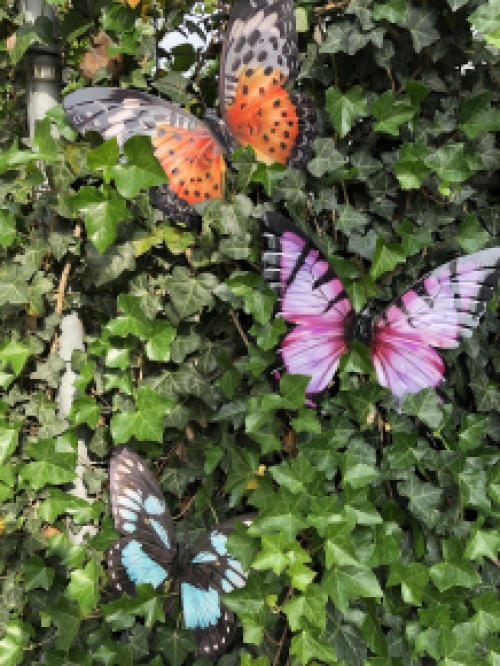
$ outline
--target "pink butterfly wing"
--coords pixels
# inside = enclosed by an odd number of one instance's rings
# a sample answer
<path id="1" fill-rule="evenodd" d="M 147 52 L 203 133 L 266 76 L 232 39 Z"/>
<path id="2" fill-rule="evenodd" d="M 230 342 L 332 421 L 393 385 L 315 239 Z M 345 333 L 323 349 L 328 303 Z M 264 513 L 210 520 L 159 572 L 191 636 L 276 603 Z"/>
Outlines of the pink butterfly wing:
<path id="1" fill-rule="evenodd" d="M 500 274 L 500 248 L 493 248 L 462 257 L 439 267 L 420 280 L 409 290 L 387 308 L 383 315 L 375 321 L 371 349 L 371 354 L 379 383 L 390 389 L 399 400 L 406 393 L 414 393 L 429 387 L 437 387 L 443 379 L 445 371 L 444 359 L 433 348 L 446 349 L 458 347 L 461 340 L 470 337 L 479 323 L 494 292 L 494 287 Z"/>
<path id="2" fill-rule="evenodd" d="M 307 395 L 318 394 L 325 390 L 335 375 L 340 357 L 348 351 L 345 331 L 352 315 L 352 307 L 342 284 L 320 251 L 287 219 L 275 213 L 267 212 L 264 216 L 266 249 L 263 254 L 264 278 L 279 292 L 281 299 L 280 315 L 293 327 L 282 340 L 280 350 L 284 366 L 289 373 L 311 375 L 311 380 L 306 390 Z"/>

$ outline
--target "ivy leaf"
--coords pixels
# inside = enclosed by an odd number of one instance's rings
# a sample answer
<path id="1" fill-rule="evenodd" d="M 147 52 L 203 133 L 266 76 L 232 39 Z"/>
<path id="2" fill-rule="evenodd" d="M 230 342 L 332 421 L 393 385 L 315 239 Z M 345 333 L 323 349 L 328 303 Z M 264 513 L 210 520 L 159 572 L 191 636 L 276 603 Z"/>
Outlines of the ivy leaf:
<path id="1" fill-rule="evenodd" d="M 406 604 L 421 606 L 423 594 L 429 580 L 429 571 L 427 567 L 422 564 L 415 562 L 406 565 L 399 562 L 394 562 L 390 567 L 389 579 L 387 583 L 389 587 L 397 585 L 401 585 L 401 592 L 403 600 Z"/>
<path id="2" fill-rule="evenodd" d="M 270 197 L 272 196 L 277 185 L 283 178 L 286 175 L 287 171 L 281 164 L 273 164 L 269 166 L 259 162 L 256 166 L 251 178 L 251 182 L 259 183 L 263 185 L 266 195 Z"/>
<path id="3" fill-rule="evenodd" d="M 490 234 L 481 226 L 477 217 L 474 213 L 466 215 L 458 229 L 457 240 L 462 249 L 468 253 L 476 252 L 484 248 L 490 239 Z"/>
<path id="4" fill-rule="evenodd" d="M 152 330 L 156 332 L 149 339 L 146 345 L 145 351 L 148 358 L 153 361 L 166 362 L 170 360 L 170 350 L 172 341 L 175 339 L 176 333 L 176 329 L 166 323 L 158 321 L 153 323 Z"/>
<path id="5" fill-rule="evenodd" d="M 11 246 L 14 242 L 17 234 L 15 217 L 11 214 L 4 210 L 0 210 L 0 245 L 5 249 Z"/>
<path id="6" fill-rule="evenodd" d="M 77 605 L 73 604 L 67 599 L 60 597 L 58 601 L 50 606 L 40 611 L 40 615 L 42 627 L 48 627 L 53 623 L 57 628 L 57 633 L 55 643 L 56 650 L 67 652 L 72 644 L 78 632 L 81 621 L 81 616 Z"/>
<path id="7" fill-rule="evenodd" d="M 280 380 L 280 391 L 282 398 L 282 406 L 288 409 L 298 409 L 304 405 L 305 399 L 305 390 L 310 381 L 310 377 L 302 375 L 294 375 L 286 373 Z"/>
<path id="8" fill-rule="evenodd" d="M 28 284 L 21 268 L 16 266 L 11 268 L 9 271 L 4 274 L 0 274 L 0 306 L 7 304 L 20 305 L 27 303 L 29 300 L 29 295 Z"/>
<path id="9" fill-rule="evenodd" d="M 406 256 L 400 244 L 391 244 L 387 245 L 383 239 L 379 238 L 376 243 L 376 247 L 370 270 L 370 275 L 374 281 L 375 280 L 382 275 L 393 270 L 397 265 L 406 261 Z"/>
<path id="10" fill-rule="evenodd" d="M 60 451 L 57 441 L 52 440 L 43 440 L 36 443 L 36 446 L 31 446 L 29 452 L 31 456 L 35 458 L 36 462 L 27 463 L 19 469 L 19 475 L 29 483 L 33 488 L 38 489 L 48 484 L 55 485 L 66 483 L 76 478 L 75 467 L 77 457 L 76 453 L 64 451 Z"/>
<path id="11" fill-rule="evenodd" d="M 37 556 L 34 556 L 24 561 L 22 566 L 24 577 L 24 587 L 26 591 L 29 591 L 37 588 L 41 588 L 47 590 L 52 586 L 54 579 L 55 573 L 54 569 L 45 566 L 45 564 L 41 557 Z"/>
<path id="12" fill-rule="evenodd" d="M 57 488 L 52 488 L 50 491 L 50 497 L 40 504 L 38 511 L 38 516 L 45 521 L 52 524 L 58 516 L 65 514 L 71 515 L 77 524 L 81 524 L 98 518 L 102 507 L 101 502 L 88 503 L 86 500 L 64 492 Z"/>
<path id="13" fill-rule="evenodd" d="M 312 584 L 302 594 L 294 596 L 285 603 L 282 609 L 287 617 L 292 631 L 296 631 L 306 628 L 310 625 L 315 627 L 324 632 L 326 625 L 326 616 L 325 609 L 327 601 L 327 594 L 323 592 L 318 585 Z"/>
<path id="14" fill-rule="evenodd" d="M 87 424 L 90 428 L 95 429 L 99 421 L 102 409 L 101 405 L 98 404 L 95 399 L 90 396 L 81 396 L 74 399 L 70 414 L 69 416 L 76 425 Z"/>
<path id="15" fill-rule="evenodd" d="M 460 118 L 462 122 L 460 128 L 469 138 L 474 139 L 486 132 L 496 132 L 500 130 L 500 111 L 496 109 L 491 109 L 491 94 L 486 92 L 465 99 L 461 109 Z"/>
<path id="16" fill-rule="evenodd" d="M 291 541 L 295 538 L 298 531 L 305 528 L 307 524 L 301 513 L 305 508 L 307 504 L 307 499 L 302 496 L 298 496 L 291 493 L 285 489 L 280 489 L 277 494 L 272 506 L 268 506 L 261 510 L 259 515 L 249 528 L 249 535 L 255 535 L 272 534 L 276 532 L 282 532 L 287 540 Z"/>
<path id="17" fill-rule="evenodd" d="M 500 604 L 497 595 L 491 592 L 482 595 L 472 600 L 472 604 L 476 612 L 473 619 L 478 635 L 483 640 L 491 634 L 496 634 L 498 629 L 500 618 Z"/>
<path id="18" fill-rule="evenodd" d="M 373 7 L 373 15 L 375 20 L 386 20 L 392 23 L 403 25 L 406 20 L 406 15 L 407 3 L 403 0 L 390 0 L 384 4 L 375 3 Z"/>
<path id="19" fill-rule="evenodd" d="M 454 144 L 448 143 L 431 154 L 425 161 L 426 166 L 435 171 L 442 180 L 448 183 L 460 183 L 466 180 L 482 167 L 482 163 L 479 157 L 470 147 L 462 143 Z"/>
<path id="20" fill-rule="evenodd" d="M 347 235 L 349 235 L 354 231 L 358 231 L 362 232 L 369 223 L 368 217 L 363 213 L 357 210 L 353 207 L 349 205 L 341 205 L 337 207 L 338 216 L 336 222 L 337 229 Z"/>
<path id="21" fill-rule="evenodd" d="M 18 443 L 18 430 L 11 428 L 5 428 L 0 425 L 0 465 L 3 465 L 10 457 L 17 447 Z"/>
<path id="22" fill-rule="evenodd" d="M 292 638 L 290 653 L 296 657 L 301 665 L 305 666 L 310 663 L 316 663 L 316 661 L 334 664 L 339 663 L 331 646 L 319 637 L 315 631 L 303 629 Z"/>
<path id="23" fill-rule="evenodd" d="M 416 113 L 418 108 L 413 105 L 410 100 L 402 99 L 395 99 L 394 95 L 391 91 L 387 91 L 376 100 L 372 106 L 372 112 L 377 121 L 374 126 L 374 130 L 387 133 L 395 136 L 399 136 L 399 127 L 413 118 Z"/>
<path id="24" fill-rule="evenodd" d="M 414 144 L 402 144 L 399 158 L 393 165 L 394 172 L 400 183 L 403 189 L 416 189 L 420 188 L 422 181 L 431 173 L 431 169 L 425 164 L 425 160 L 431 152 L 429 148 L 422 143 Z"/>
<path id="25" fill-rule="evenodd" d="M 118 142 L 115 136 L 94 149 L 89 150 L 87 154 L 87 162 L 89 169 L 93 170 L 102 169 L 108 169 L 116 164 L 119 160 L 120 154 Z"/>
<path id="26" fill-rule="evenodd" d="M 348 90 L 344 95 L 337 87 L 329 88 L 326 93 L 326 102 L 325 109 L 330 114 L 334 127 L 340 138 L 342 138 L 347 135 L 357 118 L 367 115 L 367 101 L 364 97 L 362 88 L 358 85 Z"/>
<path id="27" fill-rule="evenodd" d="M 410 503 L 409 505 L 410 511 L 414 514 L 417 519 L 422 520 L 427 524 L 434 525 L 440 518 L 437 508 L 443 495 L 443 491 L 429 483 L 420 481 L 413 473 L 408 480 L 398 484 L 398 488 L 402 495 L 408 498 Z"/>
<path id="28" fill-rule="evenodd" d="M 482 445 L 484 436 L 487 434 L 489 427 L 489 421 L 487 417 L 476 414 L 467 414 L 463 417 L 461 429 L 459 435 L 459 445 L 461 449 L 467 451 L 477 449 Z"/>
<path id="29" fill-rule="evenodd" d="M 90 238 L 101 254 L 116 240 L 118 223 L 130 219 L 131 215 L 127 209 L 125 201 L 111 188 L 104 186 L 100 190 L 84 185 L 70 201 L 72 209 L 83 212 L 86 228 Z"/>
<path id="30" fill-rule="evenodd" d="M 163 397 L 147 386 L 142 386 L 137 390 L 136 401 L 136 411 L 117 413 L 111 418 L 111 433 L 115 443 L 120 444 L 129 441 L 132 436 L 141 441 L 151 441 L 162 442 L 165 415 L 175 406 L 175 400 Z"/>
<path id="31" fill-rule="evenodd" d="M 165 627 L 161 627 L 157 630 L 154 642 L 154 648 L 162 653 L 165 657 L 168 663 L 172 666 L 181 666 L 184 662 L 188 654 L 196 650 L 196 644 L 192 632 L 186 630 L 178 629 L 172 630 Z"/>
<path id="32" fill-rule="evenodd" d="M 422 390 L 415 394 L 407 393 L 404 395 L 401 406 L 402 412 L 416 417 L 431 428 L 436 429 L 441 424 L 443 417 L 443 413 L 440 407 L 438 396 L 432 388 Z"/>
<path id="33" fill-rule="evenodd" d="M 92 657 L 93 661 L 101 663 L 105 666 L 133 666 L 132 657 L 132 652 L 130 648 L 107 639 L 103 644 L 99 645 L 98 649 L 93 653 Z"/>
<path id="34" fill-rule="evenodd" d="M 497 560 L 500 549 L 500 535 L 495 531 L 489 531 L 477 529 L 473 533 L 464 552 L 464 558 L 471 560 L 481 560 L 485 557 L 495 561 Z"/>
<path id="35" fill-rule="evenodd" d="M 83 616 L 87 614 L 96 607 L 100 597 L 99 590 L 99 579 L 103 572 L 103 568 L 97 564 L 96 559 L 91 559 L 85 568 L 71 572 L 71 581 L 66 590 L 66 594 L 69 599 L 77 603 Z"/>
<path id="36" fill-rule="evenodd" d="M 138 195 L 141 189 L 167 184 L 168 180 L 164 171 L 154 154 L 151 139 L 147 136 L 134 136 L 125 141 L 123 151 L 128 163 L 115 165 L 110 174 L 115 180 L 117 189 L 123 197 L 130 199 Z"/>
<path id="37" fill-rule="evenodd" d="M 170 294 L 174 308 L 180 319 L 184 319 L 190 315 L 199 312 L 202 308 L 213 304 L 213 292 L 218 283 L 214 275 L 208 273 L 204 273 L 196 277 L 191 275 L 189 271 L 183 267 L 175 267 L 171 276 L 167 277 L 165 285 Z"/>
<path id="38" fill-rule="evenodd" d="M 244 588 L 235 589 L 229 593 L 224 595 L 223 599 L 225 604 L 229 609 L 238 614 L 257 614 L 263 610 L 265 601 L 272 589 L 269 583 L 265 582 L 262 576 L 250 573 Z"/>
<path id="39" fill-rule="evenodd" d="M 280 486 L 288 489 L 291 493 L 296 494 L 306 492 L 306 488 L 312 483 L 321 479 L 321 475 L 310 465 L 305 456 L 300 455 L 289 462 L 285 462 L 280 465 L 276 465 L 270 468 L 269 472 L 273 478 Z"/>
<path id="40" fill-rule="evenodd" d="M 312 175 L 319 178 L 328 173 L 339 171 L 344 166 L 345 160 L 344 156 L 335 149 L 335 144 L 331 138 L 316 139 L 314 143 L 315 153 L 316 157 L 308 163 L 308 169 Z"/>
<path id="41" fill-rule="evenodd" d="M 383 592 L 375 576 L 371 570 L 365 567 L 359 566 L 343 565 L 345 566 L 334 566 L 327 572 L 323 579 L 322 588 L 329 596 L 340 611 L 345 612 L 351 599 L 360 598 L 379 598 L 383 597 Z"/>
<path id="42" fill-rule="evenodd" d="M 327 625 L 326 634 L 338 658 L 343 660 L 351 666 L 364 666 L 367 656 L 367 647 L 363 638 L 358 628 L 350 623 L 346 622 L 342 614 L 335 610 L 330 603 L 327 607 Z"/>
<path id="43" fill-rule="evenodd" d="M 443 592 L 454 587 L 472 588 L 480 583 L 481 579 L 478 573 L 472 564 L 464 560 L 459 562 L 440 562 L 430 567 L 429 572 L 430 578 L 439 591 Z"/>
<path id="44" fill-rule="evenodd" d="M 416 53 L 420 53 L 424 47 L 431 45 L 439 39 L 440 35 L 434 26 L 436 19 L 434 12 L 429 9 L 420 9 L 408 3 L 406 17 L 406 27 L 410 32 Z"/>
<path id="45" fill-rule="evenodd" d="M 287 555 L 284 551 L 285 547 L 285 538 L 282 534 L 278 534 L 271 537 L 267 536 L 262 536 L 262 548 L 252 563 L 252 568 L 258 571 L 264 571 L 267 569 L 273 570 L 276 575 L 280 575 L 289 563 L 289 559 Z"/>
<path id="46" fill-rule="evenodd" d="M 5 632 L 0 641 L 0 663 L 3 666 L 16 666 L 23 661 L 24 651 L 29 643 L 31 631 L 31 627 L 20 620 L 9 620 L 5 627 Z"/>

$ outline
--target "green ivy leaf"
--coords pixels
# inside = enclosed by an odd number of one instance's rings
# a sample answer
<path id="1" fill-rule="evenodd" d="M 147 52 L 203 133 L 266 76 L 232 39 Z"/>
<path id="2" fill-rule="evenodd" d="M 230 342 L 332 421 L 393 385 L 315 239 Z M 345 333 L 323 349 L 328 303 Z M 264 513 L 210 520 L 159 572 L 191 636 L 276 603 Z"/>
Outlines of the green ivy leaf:
<path id="1" fill-rule="evenodd" d="M 104 186 L 100 190 L 84 185 L 70 201 L 72 209 L 83 212 L 86 228 L 90 238 L 101 254 L 116 240 L 118 223 L 130 219 L 131 215 L 127 209 L 125 201 L 111 188 Z"/>
<path id="2" fill-rule="evenodd" d="M 9 620 L 5 627 L 5 632 L 0 642 L 0 663 L 3 666 L 16 666 L 22 662 L 24 657 L 24 649 L 28 646 L 32 629 L 29 625 L 19 620 Z"/>
<path id="3" fill-rule="evenodd" d="M 282 609 L 287 617 L 292 631 L 297 631 L 308 627 L 313 626 L 323 632 L 326 627 L 326 615 L 325 611 L 327 600 L 327 594 L 323 592 L 318 585 L 311 584 L 303 594 L 296 595 L 286 602 Z"/>
<path id="4" fill-rule="evenodd" d="M 305 666 L 310 663 L 317 663 L 316 661 L 334 664 L 339 663 L 331 646 L 316 634 L 319 632 L 303 629 L 292 638 L 290 653 L 296 657 L 301 665 Z"/>
<path id="5" fill-rule="evenodd" d="M 24 586 L 25 590 L 29 591 L 37 588 L 41 588 L 47 590 L 52 586 L 54 579 L 55 573 L 54 569 L 45 566 L 45 564 L 41 557 L 37 556 L 33 556 L 23 562 Z"/>
<path id="6" fill-rule="evenodd" d="M 308 163 L 308 169 L 312 175 L 318 178 L 322 177 L 327 173 L 333 173 L 338 171 L 343 168 L 345 161 L 344 156 L 335 149 L 335 144 L 331 138 L 325 138 L 323 139 L 316 139 L 314 143 L 315 153 L 316 157 Z"/>
<path id="7" fill-rule="evenodd" d="M 392 244 L 386 245 L 385 240 L 378 238 L 370 270 L 370 275 L 373 280 L 375 280 L 385 273 L 392 271 L 397 265 L 406 261 L 406 256 L 400 244 Z"/>
<path id="8" fill-rule="evenodd" d="M 392 23 L 403 25 L 406 21 L 406 15 L 407 3 L 403 0 L 390 0 L 384 4 L 375 3 L 373 7 L 373 15 L 375 20 L 386 20 Z"/>
<path id="9" fill-rule="evenodd" d="M 58 601 L 50 606 L 40 611 L 40 616 L 42 627 L 50 627 L 51 623 L 57 627 L 57 631 L 55 643 L 56 650 L 67 652 L 71 646 L 79 630 L 81 621 L 81 616 L 77 605 L 72 603 L 67 599 L 60 597 Z"/>
<path id="10" fill-rule="evenodd" d="M 76 478 L 75 467 L 77 456 L 75 452 L 61 451 L 58 442 L 53 440 L 42 440 L 31 446 L 28 453 L 35 458 L 36 462 L 27 463 L 19 469 L 19 475 L 29 483 L 33 488 L 38 489 L 48 484 L 55 485 L 67 483 Z"/>
<path id="11" fill-rule="evenodd" d="M 464 217 L 464 219 L 458 229 L 457 240 L 462 249 L 468 253 L 476 252 L 484 248 L 490 239 L 490 235 L 481 225 L 476 215 L 472 213 Z"/>
<path id="12" fill-rule="evenodd" d="M 361 566 L 344 565 L 332 567 L 326 574 L 323 579 L 322 588 L 329 596 L 340 611 L 345 612 L 351 599 L 360 598 L 379 598 L 383 597 L 383 592 L 373 572 L 369 569 Z"/>
<path id="13" fill-rule="evenodd" d="M 0 425 L 0 465 L 4 464 L 14 452 L 17 447 L 18 443 L 18 433 L 17 429 L 9 428 L 5 428 Z"/>
<path id="14" fill-rule="evenodd" d="M 163 438 L 164 418 L 175 405 L 175 400 L 163 397 L 147 386 L 142 386 L 137 390 L 136 401 L 136 411 L 117 413 L 111 418 L 111 432 L 114 442 L 118 444 L 128 442 L 133 436 L 142 441 L 151 441 L 162 442 Z"/>
<path id="15" fill-rule="evenodd" d="M 85 568 L 71 572 L 71 581 L 67 588 L 66 593 L 67 597 L 78 604 L 82 615 L 85 615 L 95 608 L 99 600 L 99 579 L 103 572 L 103 568 L 97 564 L 96 559 L 91 559 Z"/>
<path id="16" fill-rule="evenodd" d="M 429 580 L 429 571 L 427 567 L 422 564 L 415 562 L 406 565 L 399 562 L 394 562 L 390 568 L 389 578 L 387 583 L 389 587 L 397 585 L 401 585 L 401 592 L 403 600 L 406 604 L 421 606 L 423 594 Z"/>
<path id="17" fill-rule="evenodd" d="M 376 100 L 372 106 L 372 112 L 377 121 L 374 126 L 374 130 L 387 133 L 395 136 L 399 136 L 399 127 L 403 124 L 411 120 L 418 111 L 418 107 L 414 106 L 410 100 L 402 99 L 396 99 L 391 91 L 387 91 Z"/>
<path id="18" fill-rule="evenodd" d="M 357 118 L 367 115 L 367 101 L 364 97 L 362 88 L 358 85 L 349 90 L 344 94 L 336 87 L 329 88 L 326 92 L 326 110 L 330 115 L 336 131 L 339 135 L 341 139 L 348 134 Z"/>
<path id="19" fill-rule="evenodd" d="M 434 152 L 425 159 L 425 164 L 431 169 L 444 181 L 448 183 L 460 183 L 466 180 L 482 167 L 482 163 L 480 157 L 468 146 L 462 143 L 454 144 L 449 143 Z"/>
<path id="20" fill-rule="evenodd" d="M 99 421 L 102 409 L 101 405 L 97 403 L 95 399 L 90 396 L 81 396 L 74 399 L 69 417 L 72 419 L 75 425 L 87 424 L 90 428 L 95 429 Z"/>
<path id="21" fill-rule="evenodd" d="M 116 136 L 104 142 L 101 146 L 94 149 L 89 150 L 87 154 L 87 162 L 89 169 L 94 170 L 100 169 L 107 170 L 114 166 L 119 161 L 120 153 L 118 143 Z"/>
<path id="22" fill-rule="evenodd" d="M 181 666 L 184 662 L 187 655 L 196 649 L 196 644 L 192 632 L 186 630 L 178 629 L 173 630 L 161 627 L 157 630 L 154 644 L 154 648 L 162 653 L 165 657 L 168 663 L 172 666 Z"/>
<path id="23" fill-rule="evenodd" d="M 123 151 L 128 163 L 115 165 L 111 171 L 111 175 L 115 180 L 117 189 L 123 197 L 130 199 L 138 195 L 141 189 L 167 184 L 166 174 L 154 154 L 151 139 L 147 136 L 134 136 L 126 141 Z"/>
<path id="24" fill-rule="evenodd" d="M 433 389 L 424 389 L 415 394 L 407 393 L 404 395 L 401 406 L 402 412 L 416 417 L 431 428 L 436 429 L 441 424 L 443 417 L 443 413 L 440 407 L 439 398 Z"/>
<path id="25" fill-rule="evenodd" d="M 11 246 L 16 239 L 17 230 L 16 229 L 16 221 L 14 216 L 5 210 L 0 210 L 0 246 L 5 249 Z"/>

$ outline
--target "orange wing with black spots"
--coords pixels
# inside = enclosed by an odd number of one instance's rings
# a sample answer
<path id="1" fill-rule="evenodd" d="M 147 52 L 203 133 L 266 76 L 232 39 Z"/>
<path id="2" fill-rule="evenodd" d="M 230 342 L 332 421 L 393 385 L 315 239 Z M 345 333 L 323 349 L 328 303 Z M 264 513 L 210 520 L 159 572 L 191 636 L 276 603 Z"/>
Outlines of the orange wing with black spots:
<path id="1" fill-rule="evenodd" d="M 208 130 L 204 128 L 195 133 L 191 130 L 184 130 L 173 127 L 165 123 L 161 123 L 152 139 L 155 150 L 155 155 L 169 178 L 169 187 L 176 195 L 191 204 L 216 198 L 221 198 L 224 194 L 225 162 L 219 145 Z"/>
<path id="2" fill-rule="evenodd" d="M 276 162 L 301 169 L 313 156 L 312 144 L 318 133 L 318 116 L 312 101 L 304 95 L 288 92 L 283 86 L 296 76 L 298 52 L 293 0 L 237 0 L 232 13 L 223 50 L 220 81 L 220 100 L 222 117 L 236 140 L 243 145 L 250 145 L 254 150 L 258 159 L 268 164 Z"/>
<path id="3" fill-rule="evenodd" d="M 169 179 L 169 185 L 150 189 L 150 198 L 154 205 L 176 220 L 191 222 L 194 216 L 192 204 L 223 196 L 226 167 L 222 147 L 206 126 L 188 112 L 161 99 L 137 91 L 103 87 L 95 87 L 80 90 L 67 96 L 63 101 L 64 108 L 73 125 L 83 134 L 89 131 L 97 131 L 106 140 L 115 136 L 121 146 L 132 136 L 139 134 L 150 135 L 155 150 L 155 154 Z"/>

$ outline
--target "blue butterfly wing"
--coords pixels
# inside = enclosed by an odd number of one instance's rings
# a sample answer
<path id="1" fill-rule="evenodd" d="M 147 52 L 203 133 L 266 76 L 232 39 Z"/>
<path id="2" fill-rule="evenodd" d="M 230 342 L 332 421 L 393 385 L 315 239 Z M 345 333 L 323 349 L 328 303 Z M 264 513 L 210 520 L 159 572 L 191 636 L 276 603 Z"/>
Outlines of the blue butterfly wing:
<path id="1" fill-rule="evenodd" d="M 223 605 L 222 596 L 236 588 L 244 586 L 248 575 L 243 569 L 239 561 L 226 551 L 227 539 L 233 530 L 235 521 L 231 519 L 222 523 L 199 539 L 193 549 L 190 561 L 186 566 L 180 586 L 185 627 L 193 629 L 198 646 L 197 655 L 211 658 L 225 651 L 231 639 L 235 622 L 234 614 Z M 247 525 L 251 524 L 256 515 L 247 514 L 236 518 Z"/>
<path id="2" fill-rule="evenodd" d="M 168 579 L 170 567 L 176 548 L 172 519 L 160 487 L 139 456 L 126 447 L 117 447 L 111 459 L 109 472 L 112 513 L 116 530 L 124 537 L 108 550 L 108 569 L 110 581 L 117 591 L 134 594 L 136 584 L 150 583 L 156 588 Z"/>

